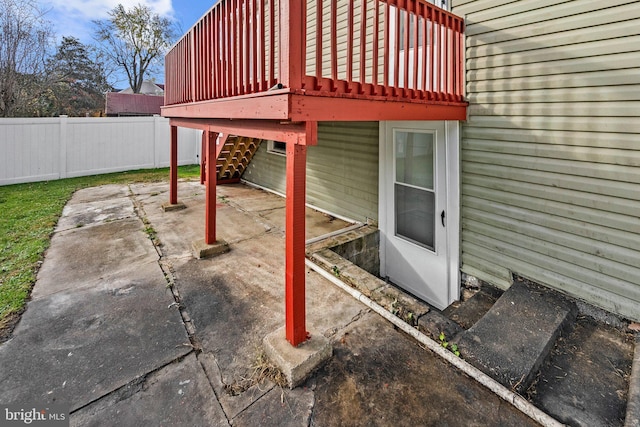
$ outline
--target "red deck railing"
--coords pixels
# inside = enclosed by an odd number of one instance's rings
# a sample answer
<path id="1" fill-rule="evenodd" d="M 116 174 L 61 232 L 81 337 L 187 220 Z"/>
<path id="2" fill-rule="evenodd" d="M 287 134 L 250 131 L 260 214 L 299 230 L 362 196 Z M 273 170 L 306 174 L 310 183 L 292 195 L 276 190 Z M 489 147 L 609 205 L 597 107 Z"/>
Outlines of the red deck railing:
<path id="1" fill-rule="evenodd" d="M 462 19 L 423 0 L 220 0 L 168 53 L 165 60 L 166 74 L 165 105 L 171 105 L 218 99 L 263 92 L 279 84 L 293 92 L 311 95 L 374 98 L 398 98 L 420 101 L 463 102 L 464 85 L 463 66 L 463 38 L 464 24 Z"/>

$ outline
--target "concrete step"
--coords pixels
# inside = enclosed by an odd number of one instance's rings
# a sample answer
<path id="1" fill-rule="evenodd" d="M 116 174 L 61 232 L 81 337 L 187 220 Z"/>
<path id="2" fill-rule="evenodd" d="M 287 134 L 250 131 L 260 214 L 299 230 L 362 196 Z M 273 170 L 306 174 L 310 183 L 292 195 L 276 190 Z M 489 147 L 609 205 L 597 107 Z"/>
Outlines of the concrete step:
<path id="1" fill-rule="evenodd" d="M 528 283 L 517 281 L 503 294 L 483 317 L 469 329 L 457 335 L 452 341 L 458 345 L 462 357 L 502 384 L 520 393 L 527 389 L 533 380 L 537 371 L 551 350 L 564 325 L 575 319 L 575 307 L 557 294 L 547 289 Z"/>
<path id="2" fill-rule="evenodd" d="M 640 332 L 636 332 L 635 349 L 631 374 L 629 381 L 629 386 L 627 406 L 625 422 L 624 427 L 640 427 Z"/>
<path id="3" fill-rule="evenodd" d="M 470 297 L 465 297 L 464 292 L 462 300 L 454 303 L 441 312 L 442 314 L 454 321 L 464 329 L 468 329 L 480 320 L 493 306 L 503 293 L 503 291 L 491 286 L 482 286 Z"/>

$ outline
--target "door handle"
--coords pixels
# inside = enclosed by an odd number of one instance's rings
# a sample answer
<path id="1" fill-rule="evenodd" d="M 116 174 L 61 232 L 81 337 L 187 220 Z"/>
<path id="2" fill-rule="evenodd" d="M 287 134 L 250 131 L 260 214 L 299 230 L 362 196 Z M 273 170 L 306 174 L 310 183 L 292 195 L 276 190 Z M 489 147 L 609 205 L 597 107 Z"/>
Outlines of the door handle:
<path id="1" fill-rule="evenodd" d="M 444 209 L 441 213 L 441 219 L 442 225 L 444 228 L 445 224 L 445 212 Z"/>

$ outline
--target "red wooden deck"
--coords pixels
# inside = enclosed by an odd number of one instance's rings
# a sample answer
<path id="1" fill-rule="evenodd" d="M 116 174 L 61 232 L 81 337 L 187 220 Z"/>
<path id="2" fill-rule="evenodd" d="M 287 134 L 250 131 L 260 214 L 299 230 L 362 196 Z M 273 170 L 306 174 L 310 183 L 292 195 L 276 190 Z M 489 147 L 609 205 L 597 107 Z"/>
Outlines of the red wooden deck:
<path id="1" fill-rule="evenodd" d="M 464 100 L 463 37 L 463 19 L 422 0 L 220 0 L 166 55 L 165 105 L 161 115 L 171 118 L 171 174 L 170 203 L 177 204 L 177 126 L 203 129 L 204 179 L 207 191 L 205 242 L 215 243 L 215 161 L 227 136 L 234 135 L 286 142 L 286 245 L 285 304 L 286 338 L 295 347 L 308 339 L 305 317 L 305 187 L 307 146 L 317 144 L 317 122 L 323 121 L 400 120 L 466 120 L 466 104 Z M 306 7 L 315 4 L 313 11 Z"/>
<path id="2" fill-rule="evenodd" d="M 265 119 L 298 121 L 353 120 L 465 120 L 463 61 L 463 19 L 422 0 L 315 0 L 315 10 L 307 10 L 307 1 L 281 0 L 277 11 L 275 0 L 221 0 L 176 44 L 166 57 L 166 84 L 164 116 L 190 118 Z M 344 18 L 337 14 L 346 8 L 348 32 L 344 26 Z M 346 35 L 346 39 L 329 36 L 339 31 Z M 307 22 L 307 16 L 314 16 L 313 22 Z"/>

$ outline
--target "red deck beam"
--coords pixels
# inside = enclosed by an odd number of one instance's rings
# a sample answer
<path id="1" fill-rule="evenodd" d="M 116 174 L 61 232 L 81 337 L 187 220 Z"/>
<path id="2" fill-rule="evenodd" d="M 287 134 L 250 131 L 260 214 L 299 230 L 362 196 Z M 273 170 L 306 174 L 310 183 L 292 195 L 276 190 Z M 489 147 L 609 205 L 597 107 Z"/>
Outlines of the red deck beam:
<path id="1" fill-rule="evenodd" d="M 264 119 L 298 122 L 313 121 L 363 121 L 396 120 L 466 120 L 466 102 L 440 102 L 434 101 L 408 102 L 401 98 L 387 99 L 381 97 L 347 96 L 336 95 L 332 96 L 323 95 L 313 96 L 313 91 L 307 91 L 305 95 L 299 94 L 267 92 L 265 96 L 248 96 L 191 104 L 163 107 L 163 115 L 172 117 L 172 121 L 177 118 L 204 120 L 211 118 L 222 119 L 257 119 L 249 121 L 259 122 Z"/>

